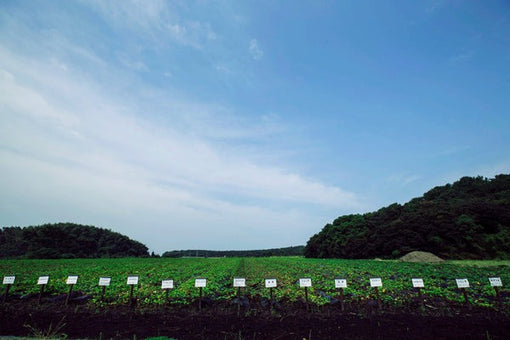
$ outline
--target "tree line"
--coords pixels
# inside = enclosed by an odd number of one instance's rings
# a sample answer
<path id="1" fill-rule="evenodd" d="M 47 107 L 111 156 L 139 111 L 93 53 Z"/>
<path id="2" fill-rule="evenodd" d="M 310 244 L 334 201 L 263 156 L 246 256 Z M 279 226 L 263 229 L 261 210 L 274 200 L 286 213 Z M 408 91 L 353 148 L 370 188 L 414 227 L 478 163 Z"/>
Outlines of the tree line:
<path id="1" fill-rule="evenodd" d="M 70 223 L 59 223 L 55 224 L 46 224 L 38 226 L 20 227 L 6 227 L 0 229 L 0 257 L 5 258 L 48 258 L 52 259 L 63 258 L 89 258 L 112 257 L 135 257 L 148 256 L 148 248 L 143 244 L 119 233 L 106 229 Z"/>
<path id="2" fill-rule="evenodd" d="M 435 187 L 423 195 L 402 205 L 395 203 L 374 212 L 340 216 L 309 239 L 304 251 L 305 257 L 334 258 L 396 258 L 415 250 L 428 251 L 447 259 L 510 259 L 510 174 L 501 174 L 492 179 L 481 177 L 464 177 L 454 183 Z"/>
<path id="3" fill-rule="evenodd" d="M 289 247 L 258 250 L 228 250 L 224 251 L 204 250 L 177 250 L 164 252 L 162 256 L 165 257 L 171 257 L 175 258 L 180 257 L 258 257 L 281 256 L 302 256 L 304 251 L 304 246 L 293 246 Z"/>

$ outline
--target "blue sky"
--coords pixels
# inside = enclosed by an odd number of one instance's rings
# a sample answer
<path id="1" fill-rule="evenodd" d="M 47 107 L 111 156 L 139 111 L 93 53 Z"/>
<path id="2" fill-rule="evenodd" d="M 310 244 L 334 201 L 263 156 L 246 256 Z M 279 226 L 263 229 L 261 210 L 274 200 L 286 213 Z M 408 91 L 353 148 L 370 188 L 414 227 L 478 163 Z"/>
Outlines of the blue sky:
<path id="1" fill-rule="evenodd" d="M 492 176 L 510 171 L 510 3 L 504 1 L 125 1 L 1 1 L 0 9 L 0 226 L 29 225 L 67 221 L 110 228 L 140 241 L 158 253 L 173 249 L 256 249 L 303 244 L 326 224 L 342 214 L 372 211 L 395 202 L 404 203 L 435 186 L 451 182 L 463 176 Z"/>

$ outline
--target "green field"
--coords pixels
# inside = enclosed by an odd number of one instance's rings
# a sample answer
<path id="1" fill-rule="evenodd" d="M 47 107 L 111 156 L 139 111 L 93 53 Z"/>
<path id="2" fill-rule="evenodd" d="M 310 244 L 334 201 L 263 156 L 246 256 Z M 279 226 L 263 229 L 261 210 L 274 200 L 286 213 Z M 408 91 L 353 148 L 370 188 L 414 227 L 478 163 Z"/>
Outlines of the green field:
<path id="1" fill-rule="evenodd" d="M 36 283 L 39 276 L 48 274 L 51 280 L 44 291 L 53 294 L 63 294 L 69 291 L 65 281 L 68 275 L 79 275 L 78 283 L 74 286 L 74 290 L 93 295 L 92 304 L 126 304 L 129 298 L 129 287 L 126 283 L 127 275 L 139 275 L 139 282 L 134 291 L 140 305 L 157 305 L 166 303 L 165 294 L 161 288 L 161 279 L 173 279 L 176 287 L 168 293 L 172 303 L 188 304 L 198 297 L 199 290 L 193 286 L 196 277 L 207 278 L 207 286 L 203 291 L 204 295 L 217 300 L 228 300 L 236 296 L 236 289 L 232 287 L 234 277 L 246 277 L 247 288 L 243 288 L 243 294 L 252 297 L 269 297 L 269 290 L 264 287 L 264 278 L 277 278 L 278 286 L 274 291 L 275 298 L 282 301 L 295 301 L 304 298 L 304 289 L 299 287 L 298 280 L 302 277 L 311 277 L 313 286 L 309 291 L 310 301 L 320 305 L 328 303 L 328 296 L 339 295 L 334 286 L 334 278 L 346 278 L 348 286 L 344 291 L 346 299 L 360 302 L 374 297 L 374 292 L 369 286 L 369 278 L 381 277 L 383 284 L 379 294 L 385 303 L 399 305 L 416 294 L 411 285 L 411 277 L 423 278 L 425 287 L 422 291 L 425 296 L 440 297 L 453 302 L 459 302 L 464 299 L 456 287 L 455 278 L 468 278 L 470 285 L 468 295 L 473 305 L 487 307 L 494 305 L 495 292 L 489 284 L 488 277 L 495 276 L 500 277 L 504 286 L 510 282 L 510 261 L 448 261 L 438 264 L 404 263 L 395 261 L 322 259 L 309 259 L 298 257 L 272 257 L 268 258 L 181 258 L 175 259 L 159 258 L 88 259 L 52 260 L 0 260 L 0 276 L 15 275 L 16 280 L 9 294 L 38 293 L 40 288 Z M 97 285 L 100 276 L 111 276 L 111 284 L 106 290 L 106 302 L 98 301 L 102 288 Z"/>

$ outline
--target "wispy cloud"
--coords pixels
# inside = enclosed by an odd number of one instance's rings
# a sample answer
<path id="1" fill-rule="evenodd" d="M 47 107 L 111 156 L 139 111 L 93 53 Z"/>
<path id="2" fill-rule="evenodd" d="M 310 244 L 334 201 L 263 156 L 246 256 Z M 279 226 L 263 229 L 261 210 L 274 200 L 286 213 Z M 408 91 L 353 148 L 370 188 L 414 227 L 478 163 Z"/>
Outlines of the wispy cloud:
<path id="1" fill-rule="evenodd" d="M 155 44 L 155 48 L 170 42 L 192 47 L 196 49 L 200 49 L 209 42 L 216 40 L 217 34 L 211 27 L 210 23 L 183 19 L 179 15 L 181 4 L 158 0 L 136 1 L 138 0 L 128 0 L 124 1 L 95 1 L 86 3 L 98 11 L 105 19 L 119 30 L 127 30 L 136 36 L 141 37 L 147 41 L 147 47 Z"/>
<path id="2" fill-rule="evenodd" d="M 131 0 L 114 0 L 106 2 L 98 0 L 94 1 L 95 0 L 85 3 L 95 9 L 109 20 L 113 24 L 119 27 L 136 27 L 145 31 L 150 31 L 163 28 L 163 24 L 166 17 L 172 15 L 172 11 L 168 2 L 161 0 L 149 0 L 145 1 Z"/>
<path id="3" fill-rule="evenodd" d="M 388 179 L 389 181 L 400 185 L 405 186 L 415 182 L 421 179 L 423 177 L 422 176 L 415 174 L 397 174 L 390 176 Z"/>
<path id="4" fill-rule="evenodd" d="M 169 24 L 167 28 L 173 40 L 183 45 L 188 45 L 193 47 L 197 49 L 201 49 L 207 42 L 213 41 L 217 38 L 217 34 L 212 30 L 209 24 L 199 23 L 201 22 L 188 22 L 185 24 Z"/>
<path id="5" fill-rule="evenodd" d="M 256 39 L 252 39 L 250 42 L 249 47 L 249 52 L 253 59 L 257 60 L 261 59 L 264 55 L 264 53 L 260 46 L 259 45 L 258 41 Z"/>
<path id="6" fill-rule="evenodd" d="M 474 51 L 467 51 L 469 52 L 460 53 L 453 56 L 449 58 L 449 61 L 451 64 L 458 65 L 466 62 L 473 58 L 474 54 Z"/>
<path id="7" fill-rule="evenodd" d="M 94 170 L 103 173 L 118 169 L 120 173 L 111 172 L 112 177 L 131 172 L 134 167 L 147 175 L 139 177 L 150 182 L 166 181 L 204 190 L 229 192 L 267 199 L 334 205 L 353 198 L 351 194 L 306 179 L 283 169 L 253 163 L 250 158 L 230 153 L 224 149 L 220 151 L 205 139 L 176 130 L 172 127 L 159 127 L 140 117 L 139 112 L 132 112 L 122 104 L 115 103 L 85 86 L 76 84 L 73 80 L 64 78 L 58 79 L 69 88 L 84 95 L 63 106 L 56 97 L 41 93 L 38 89 L 16 77 L 16 70 L 2 70 L 2 102 L 7 111 L 4 117 L 4 123 L 19 121 L 19 116 L 29 119 L 15 130 L 5 131 L 2 144 L 25 154 L 37 154 L 39 158 L 49 157 L 49 162 L 58 157 L 87 168 L 96 168 L 95 164 L 103 164 L 110 160 L 114 166 Z M 25 139 L 29 140 L 34 128 L 44 130 L 44 140 L 34 145 L 30 143 L 18 144 L 11 141 Z M 227 137 L 243 138 L 242 130 Z M 79 152 L 84 147 L 89 148 L 86 154 Z M 74 134 L 66 135 L 72 129 Z M 123 169 L 129 165 L 130 170 Z M 28 72 L 39 72 L 34 69 Z"/>
<path id="8" fill-rule="evenodd" d="M 438 11 L 444 7 L 447 3 L 448 0 L 431 0 L 433 1 L 429 2 L 427 7 L 424 11 L 428 14 L 432 14 Z"/>
<path id="9" fill-rule="evenodd" d="M 441 150 L 431 155 L 433 157 L 439 157 L 443 158 L 444 157 L 448 157 L 461 153 L 468 151 L 472 148 L 470 145 L 454 145 L 452 146 L 446 146 Z"/>
<path id="10" fill-rule="evenodd" d="M 139 60 L 135 61 L 130 60 L 130 58 L 124 55 L 119 58 L 122 64 L 128 68 L 137 71 L 142 71 L 147 72 L 150 70 L 144 62 Z"/>
<path id="11" fill-rule="evenodd" d="M 72 60 L 55 55 L 51 64 L 35 55 L 15 53 L 0 47 L 0 103 L 2 110 L 0 117 L 0 167 L 2 174 L 1 184 L 4 192 L 1 213 L 6 222 L 10 218 L 29 223 L 65 220 L 123 226 L 133 236 L 151 244 L 159 251 L 178 246 L 149 235 L 156 235 L 156 231 L 168 228 L 198 242 L 199 246 L 208 246 L 215 235 L 222 234 L 223 243 L 233 235 L 243 235 L 255 242 L 260 235 L 288 236 L 287 225 L 292 227 L 300 240 L 319 224 L 324 223 L 307 209 L 298 211 L 299 206 L 310 205 L 325 209 L 357 207 L 357 195 L 303 176 L 288 168 L 277 166 L 268 159 L 263 163 L 258 162 L 256 154 L 263 151 L 254 149 L 255 156 L 228 144 L 215 141 L 256 139 L 281 128 L 276 116 L 263 116 L 258 124 L 238 119 L 223 108 L 177 98 L 141 82 L 136 83 L 136 92 L 121 95 L 115 90 L 130 76 L 120 75 L 121 70 L 108 65 L 99 79 L 111 79 L 107 84 L 86 76 Z M 27 206 L 34 206 L 30 219 L 20 217 Z M 152 227 L 141 230 L 135 226 L 150 220 Z M 68 50 L 81 50 L 67 40 Z M 87 50 L 90 60 L 102 60 Z M 264 236 L 257 241 L 262 245 Z M 180 231 L 184 225 L 188 231 Z"/>

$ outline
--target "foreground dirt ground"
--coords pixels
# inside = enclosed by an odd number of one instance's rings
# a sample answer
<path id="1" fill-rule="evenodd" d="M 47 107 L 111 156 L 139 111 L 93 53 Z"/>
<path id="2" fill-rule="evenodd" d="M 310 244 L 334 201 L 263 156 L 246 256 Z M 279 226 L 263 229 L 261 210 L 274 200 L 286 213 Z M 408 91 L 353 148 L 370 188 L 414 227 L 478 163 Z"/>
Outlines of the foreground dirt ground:
<path id="1" fill-rule="evenodd" d="M 224 302 L 205 303 L 201 311 L 197 305 L 185 306 L 146 307 L 135 306 L 97 307 L 73 303 L 67 306 L 60 303 L 43 303 L 39 305 L 34 301 L 11 301 L 0 305 L 0 335 L 45 337 L 54 338 L 65 337 L 73 339 L 140 339 L 150 337 L 166 337 L 178 339 L 347 339 L 443 339 L 508 339 L 510 332 L 510 317 L 508 313 L 492 309 L 477 309 L 462 305 L 438 307 L 417 305 L 400 308 L 384 306 L 380 308 L 373 300 L 361 305 L 357 304 L 346 305 L 344 312 L 339 305 L 305 307 L 305 303 L 279 303 L 271 308 L 263 302 L 252 303 L 250 307 L 238 309 L 236 304 Z"/>

